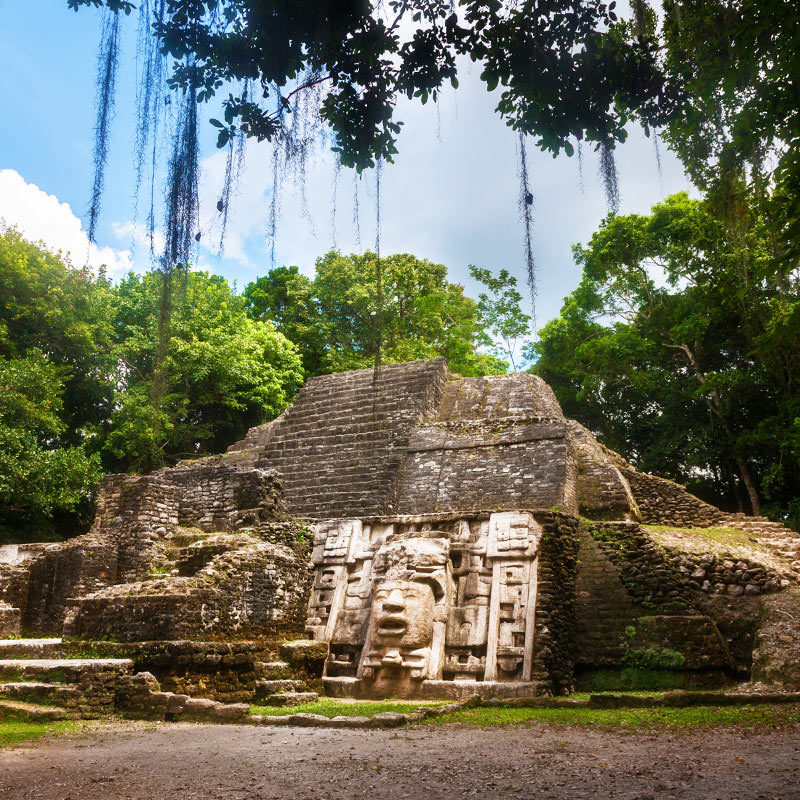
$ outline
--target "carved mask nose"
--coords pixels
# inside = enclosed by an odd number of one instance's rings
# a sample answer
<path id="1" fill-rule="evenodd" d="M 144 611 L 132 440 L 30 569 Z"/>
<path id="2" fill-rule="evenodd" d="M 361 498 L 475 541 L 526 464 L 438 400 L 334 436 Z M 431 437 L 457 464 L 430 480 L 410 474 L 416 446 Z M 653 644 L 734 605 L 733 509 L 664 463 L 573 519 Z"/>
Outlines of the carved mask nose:
<path id="1" fill-rule="evenodd" d="M 398 589 L 393 589 L 383 604 L 383 608 L 388 611 L 397 612 L 403 611 L 405 608 L 405 602 L 403 593 Z"/>

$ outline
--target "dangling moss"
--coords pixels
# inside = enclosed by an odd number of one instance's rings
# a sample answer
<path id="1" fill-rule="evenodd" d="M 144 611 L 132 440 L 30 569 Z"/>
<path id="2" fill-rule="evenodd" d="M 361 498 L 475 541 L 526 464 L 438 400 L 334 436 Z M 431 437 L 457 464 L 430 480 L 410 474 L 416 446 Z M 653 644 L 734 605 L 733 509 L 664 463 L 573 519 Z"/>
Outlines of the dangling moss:
<path id="1" fill-rule="evenodd" d="M 199 208 L 198 185 L 199 170 L 198 163 L 198 123 L 196 89 L 191 87 L 184 94 L 178 115 L 169 166 L 165 222 L 165 248 L 162 260 L 162 271 L 171 271 L 177 268 L 184 269 L 190 261 L 195 240 L 200 240 L 197 225 Z"/>
<path id="2" fill-rule="evenodd" d="M 653 141 L 658 175 L 660 191 L 663 197 L 663 183 L 662 162 L 659 136 L 657 130 L 653 129 Z"/>
<path id="3" fill-rule="evenodd" d="M 154 24 L 164 22 L 165 0 L 142 0 L 139 9 L 137 48 L 136 130 L 134 149 L 135 188 L 134 193 L 134 219 L 137 215 L 139 195 L 144 182 L 146 157 L 148 145 L 152 143 L 149 180 L 151 185 L 148 223 L 155 218 L 155 175 L 158 147 L 158 134 L 165 108 L 166 84 L 166 57 L 159 51 L 152 29 Z M 154 230 L 150 228 L 151 251 Z"/>
<path id="4" fill-rule="evenodd" d="M 117 70 L 119 59 L 119 14 L 106 10 L 103 16 L 102 30 L 98 58 L 97 89 L 97 112 L 95 129 L 94 164 L 94 176 L 89 211 L 89 223 L 88 232 L 89 240 L 94 242 L 104 186 L 104 177 L 108 153 L 108 144 L 115 103 Z"/>
<path id="5" fill-rule="evenodd" d="M 527 280 L 530 293 L 533 324 L 535 325 L 536 315 L 536 303 L 537 289 L 535 272 L 536 268 L 533 250 L 533 241 L 532 234 L 534 197 L 530 187 L 525 135 L 521 130 L 518 135 L 518 152 L 519 162 L 518 175 L 520 183 L 519 210 L 523 225 L 524 256 L 526 264 Z"/>
<path id="6" fill-rule="evenodd" d="M 337 153 L 335 157 L 332 191 L 330 220 L 331 228 L 331 237 L 332 249 L 337 249 L 337 238 L 336 221 L 338 197 L 338 189 L 341 170 L 341 162 Z"/>
<path id="7" fill-rule="evenodd" d="M 235 135 L 231 136 L 228 142 L 222 192 L 216 207 L 221 221 L 218 248 L 218 255 L 222 256 L 224 252 L 224 241 L 228 222 L 230 205 L 234 187 L 238 185 L 239 177 L 244 166 L 245 152 L 245 136 L 238 131 Z"/>
<path id="8" fill-rule="evenodd" d="M 381 190 L 383 163 L 382 159 L 378 158 L 376 162 L 375 173 L 376 199 L 376 219 L 375 250 L 380 257 L 381 247 Z"/>
<path id="9" fill-rule="evenodd" d="M 352 219 L 354 228 L 356 246 L 359 251 L 361 250 L 360 214 L 359 203 L 359 182 L 360 176 L 354 169 L 353 174 L 354 179 L 353 190 L 353 215 Z"/>
<path id="10" fill-rule="evenodd" d="M 270 260 L 271 268 L 275 268 L 276 264 L 275 259 L 276 242 L 279 212 L 279 191 L 280 187 L 279 178 L 280 154 L 278 145 L 276 142 L 272 151 L 272 188 L 269 213 L 268 226 L 267 245 L 270 251 Z"/>
<path id="11" fill-rule="evenodd" d="M 603 142 L 600 147 L 600 171 L 606 200 L 609 212 L 614 214 L 618 213 L 620 205 L 620 197 L 617 172 L 613 147 L 609 142 Z"/>

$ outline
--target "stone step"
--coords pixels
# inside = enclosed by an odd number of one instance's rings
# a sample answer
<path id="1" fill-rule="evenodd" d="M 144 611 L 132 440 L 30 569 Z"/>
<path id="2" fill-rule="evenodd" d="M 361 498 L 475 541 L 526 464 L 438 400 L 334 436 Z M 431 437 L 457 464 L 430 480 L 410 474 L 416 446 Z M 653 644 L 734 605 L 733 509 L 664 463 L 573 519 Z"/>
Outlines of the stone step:
<path id="1" fill-rule="evenodd" d="M 88 677 L 101 677 L 105 674 L 131 674 L 133 670 L 133 661 L 129 659 L 62 659 L 52 658 L 30 659 L 0 659 L 0 682 L 37 681 L 48 683 L 80 683 Z"/>
<path id="2" fill-rule="evenodd" d="M 379 425 L 361 425 L 351 426 L 343 424 L 314 430 L 316 435 L 309 435 L 307 428 L 304 435 L 302 428 L 298 425 L 297 435 L 282 437 L 270 443 L 265 452 L 273 453 L 293 451 L 299 449 L 309 450 L 321 445 L 328 447 L 358 444 L 369 441 L 383 441 L 390 438 L 394 438 L 386 428 L 384 422 Z M 353 430 L 359 427 L 363 430 Z"/>
<path id="3" fill-rule="evenodd" d="M 0 721 L 7 720 L 22 720 L 34 722 L 45 722 L 74 719 L 79 718 L 79 714 L 57 706 L 44 706 L 26 702 L 0 699 Z"/>
<path id="4" fill-rule="evenodd" d="M 277 694 L 296 693 L 300 693 L 304 691 L 305 687 L 305 683 L 301 681 L 289 679 L 277 679 L 273 680 L 260 680 L 256 681 L 254 698 L 256 702 L 260 702 L 265 701 L 272 696 Z"/>
<path id="5" fill-rule="evenodd" d="M 291 668 L 288 662 L 283 661 L 261 662 L 256 661 L 254 665 L 256 674 L 263 680 L 275 680 L 288 679 L 291 674 Z"/>
<path id="6" fill-rule="evenodd" d="M 208 532 L 200 531 L 191 531 L 179 530 L 173 533 L 172 537 L 166 540 L 168 547 L 180 549 L 181 548 L 206 539 L 212 534 Z"/>
<path id="7" fill-rule="evenodd" d="M 55 702 L 65 707 L 77 707 L 83 693 L 74 685 L 37 682 L 13 682 L 0 684 L 0 699 L 15 700 L 35 703 L 41 701 L 49 703 Z"/>
<path id="8" fill-rule="evenodd" d="M 280 706 L 295 706 L 313 702 L 319 698 L 319 694 L 315 692 L 294 692 L 291 691 L 287 692 L 275 693 L 264 699 L 264 702 L 269 705 Z"/>
<path id="9" fill-rule="evenodd" d="M 62 638 L 43 638 L 41 639 L 16 639 L 0 640 L 0 659 L 20 658 L 33 659 L 61 655 L 63 643 Z"/>

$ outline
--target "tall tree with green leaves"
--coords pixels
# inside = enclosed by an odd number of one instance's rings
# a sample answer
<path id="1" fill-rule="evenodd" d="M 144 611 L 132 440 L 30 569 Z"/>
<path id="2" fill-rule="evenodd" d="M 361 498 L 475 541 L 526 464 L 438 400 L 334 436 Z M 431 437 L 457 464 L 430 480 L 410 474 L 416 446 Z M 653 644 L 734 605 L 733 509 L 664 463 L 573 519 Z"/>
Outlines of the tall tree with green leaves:
<path id="1" fill-rule="evenodd" d="M 511 368 L 515 371 L 523 365 L 526 358 L 524 354 L 530 347 L 531 317 L 522 311 L 522 296 L 517 287 L 517 279 L 503 268 L 495 276 L 489 269 L 470 265 L 469 269 L 471 277 L 487 287 L 488 292 L 479 293 L 478 311 L 486 330 L 490 336 L 495 355 L 511 363 Z"/>
<path id="2" fill-rule="evenodd" d="M 481 352 L 491 342 L 484 334 L 476 302 L 464 296 L 463 287 L 448 281 L 446 267 L 406 254 L 381 256 L 380 299 L 376 266 L 378 255 L 372 252 L 346 256 L 334 250 L 317 259 L 314 280 L 301 275 L 296 267 L 278 268 L 247 286 L 244 293 L 250 313 L 257 319 L 268 319 L 301 349 L 307 374 L 314 375 L 373 366 L 380 336 L 382 362 L 389 363 L 444 356 L 453 372 L 463 375 L 484 375 L 505 371 L 506 364 Z M 380 313 L 381 319 L 380 332 L 376 320 Z"/>
<path id="3" fill-rule="evenodd" d="M 0 357 L 0 543 L 10 534 L 18 536 L 29 528 L 40 530 L 47 519 L 55 512 L 73 511 L 88 502 L 101 471 L 98 455 L 88 454 L 84 445 L 64 445 L 63 440 L 67 426 L 63 419 L 64 369 L 57 367 L 39 350 L 32 349 L 14 358 Z"/>
<path id="4" fill-rule="evenodd" d="M 150 400 L 159 338 L 158 309 L 161 296 L 160 276 L 151 272 L 143 276 L 130 275 L 115 288 L 115 327 L 118 332 L 115 350 L 120 367 L 114 411 L 109 418 L 105 449 L 116 465 L 126 469 L 149 469 L 175 460 L 220 452 L 253 426 L 274 417 L 285 408 L 302 380 L 301 361 L 295 347 L 267 321 L 255 321 L 244 311 L 244 299 L 234 294 L 224 278 L 199 272 L 189 272 L 175 279 L 184 281 L 172 308 L 171 334 L 163 366 L 165 387 L 162 401 L 157 409 Z"/>
<path id="5" fill-rule="evenodd" d="M 748 207 L 741 240 L 730 237 L 727 225 L 717 217 L 714 203 L 678 194 L 655 206 L 650 215 L 609 216 L 587 246 L 575 247 L 576 260 L 584 266 L 581 286 L 567 298 L 560 317 L 542 330 L 535 371 L 551 383 L 567 413 L 589 424 L 605 441 L 643 469 L 695 484 L 710 498 L 734 507 L 739 503 L 758 514 L 763 504 L 771 513 L 800 522 L 800 392 L 800 352 L 800 274 L 774 255 L 771 219 L 762 214 L 757 200 Z"/>
<path id="6" fill-rule="evenodd" d="M 77 444 L 109 415 L 112 406 L 114 358 L 112 352 L 111 285 L 102 273 L 96 276 L 87 268 L 76 268 L 61 256 L 25 240 L 16 229 L 0 230 L 0 355 L 13 358 L 22 356 L 31 349 L 38 349 L 60 370 L 59 378 L 62 384 L 59 418 L 63 424 L 59 433 L 60 441 L 65 444 Z"/>

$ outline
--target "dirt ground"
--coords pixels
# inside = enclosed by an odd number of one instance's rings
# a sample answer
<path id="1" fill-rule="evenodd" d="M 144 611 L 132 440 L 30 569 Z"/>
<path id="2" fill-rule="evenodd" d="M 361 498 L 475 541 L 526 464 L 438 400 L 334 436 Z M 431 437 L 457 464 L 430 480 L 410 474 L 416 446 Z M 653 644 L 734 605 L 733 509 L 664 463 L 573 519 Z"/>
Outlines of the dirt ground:
<path id="1" fill-rule="evenodd" d="M 583 798 L 616 799 L 709 798 L 715 800 L 795 800 L 800 798 L 800 727 L 764 732 L 744 732 L 730 729 L 698 730 L 686 733 L 621 733 L 541 725 L 487 730 L 450 726 L 371 731 L 180 724 L 153 725 L 117 723 L 96 728 L 84 735 L 40 740 L 16 749 L 0 751 L 0 799 L 5 800 L 90 800 L 126 798 L 133 800 L 285 800 L 431 798 Z"/>

